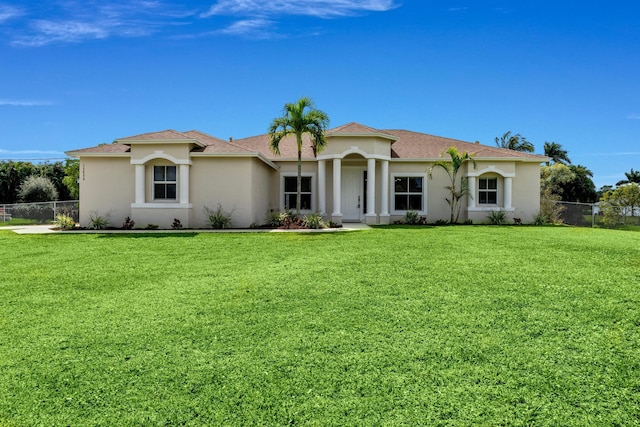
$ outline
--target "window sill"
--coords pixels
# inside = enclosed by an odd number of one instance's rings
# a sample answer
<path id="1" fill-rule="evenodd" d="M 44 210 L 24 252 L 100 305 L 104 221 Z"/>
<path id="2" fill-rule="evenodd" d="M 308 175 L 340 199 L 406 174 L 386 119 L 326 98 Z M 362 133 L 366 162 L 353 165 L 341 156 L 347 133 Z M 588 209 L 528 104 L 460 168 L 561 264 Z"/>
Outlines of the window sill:
<path id="1" fill-rule="evenodd" d="M 470 212 L 487 212 L 492 211 L 499 210 L 507 212 L 514 212 L 516 209 L 512 207 L 508 208 L 506 208 L 495 205 L 496 206 L 488 206 L 478 207 L 468 208 L 467 211 Z"/>
<path id="2" fill-rule="evenodd" d="M 190 203 L 186 204 L 174 202 L 156 202 L 154 203 L 132 203 L 131 206 L 132 209 L 138 208 L 157 209 L 190 209 L 194 206 Z"/>

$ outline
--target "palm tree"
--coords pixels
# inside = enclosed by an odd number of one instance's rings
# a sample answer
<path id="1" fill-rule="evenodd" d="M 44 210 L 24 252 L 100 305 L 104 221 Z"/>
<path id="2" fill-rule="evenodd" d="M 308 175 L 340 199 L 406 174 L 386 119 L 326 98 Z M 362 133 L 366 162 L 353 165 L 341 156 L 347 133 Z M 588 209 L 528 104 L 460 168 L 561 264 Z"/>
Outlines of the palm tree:
<path id="1" fill-rule="evenodd" d="M 635 171 L 632 167 L 630 171 L 631 172 L 625 172 L 626 180 L 622 180 L 616 183 L 616 187 L 624 184 L 632 183 L 636 183 L 640 184 L 640 171 Z"/>
<path id="2" fill-rule="evenodd" d="M 450 193 L 449 198 L 445 198 L 451 209 L 450 220 L 451 223 L 457 223 L 458 221 L 461 205 L 461 199 L 468 194 L 468 179 L 463 177 L 460 180 L 459 188 L 456 183 L 458 173 L 465 162 L 471 161 L 475 165 L 475 159 L 467 152 L 460 153 L 453 145 L 445 152 L 450 155 L 451 161 L 446 161 L 442 160 L 434 163 L 429 170 L 429 177 L 432 178 L 433 169 L 439 167 L 445 170 L 450 180 L 451 184 L 445 187 Z"/>
<path id="3" fill-rule="evenodd" d="M 551 158 L 554 163 L 571 164 L 568 154 L 567 150 L 562 149 L 562 145 L 555 142 L 544 142 L 544 155 Z M 547 165 L 551 164 L 547 161 Z"/>
<path id="4" fill-rule="evenodd" d="M 289 103 L 285 104 L 282 116 L 274 119 L 269 128 L 270 144 L 270 148 L 275 154 L 280 155 L 279 143 L 288 135 L 295 135 L 297 146 L 297 181 L 296 214 L 300 214 L 301 201 L 302 171 L 302 135 L 308 133 L 311 138 L 314 155 L 323 150 L 327 143 L 324 133 L 329 123 L 329 119 L 326 113 L 320 110 L 316 109 L 312 99 L 307 97 L 302 97 L 295 103 Z"/>
<path id="5" fill-rule="evenodd" d="M 496 137 L 495 139 L 496 145 L 500 148 L 511 149 L 509 150 L 534 153 L 534 145 L 526 140 L 526 139 L 519 134 L 512 135 L 511 131 L 507 131 L 502 137 Z"/>

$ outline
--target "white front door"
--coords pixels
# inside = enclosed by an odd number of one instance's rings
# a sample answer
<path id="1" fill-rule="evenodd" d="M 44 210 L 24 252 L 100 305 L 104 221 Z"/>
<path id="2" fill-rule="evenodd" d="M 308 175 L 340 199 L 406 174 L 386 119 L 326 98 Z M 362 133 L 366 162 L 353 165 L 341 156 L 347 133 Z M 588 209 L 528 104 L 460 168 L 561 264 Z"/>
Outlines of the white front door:
<path id="1" fill-rule="evenodd" d="M 342 167 L 341 190 L 341 204 L 343 217 L 343 221 L 362 221 L 364 218 L 363 211 L 364 202 L 363 193 L 363 167 Z"/>

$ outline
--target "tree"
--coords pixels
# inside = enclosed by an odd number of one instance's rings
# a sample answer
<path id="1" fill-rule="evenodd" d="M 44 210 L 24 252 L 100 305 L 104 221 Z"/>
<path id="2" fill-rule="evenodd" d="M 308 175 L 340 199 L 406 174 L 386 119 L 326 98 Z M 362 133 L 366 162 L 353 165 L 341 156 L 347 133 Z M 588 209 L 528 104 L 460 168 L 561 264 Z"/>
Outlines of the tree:
<path id="1" fill-rule="evenodd" d="M 544 155 L 551 158 L 554 163 L 571 164 L 568 154 L 567 150 L 562 149 L 562 145 L 555 142 L 544 142 Z M 547 165 L 550 165 L 550 162 L 547 162 Z"/>
<path id="2" fill-rule="evenodd" d="M 516 151 L 527 152 L 534 153 L 534 145 L 528 141 L 523 137 L 519 134 L 512 135 L 511 131 L 506 131 L 502 137 L 496 137 L 495 139 L 496 145 L 500 148 L 508 149 Z"/>
<path id="3" fill-rule="evenodd" d="M 67 187 L 69 192 L 73 199 L 78 200 L 79 198 L 79 159 L 67 159 L 64 169 L 65 175 L 62 181 L 65 186 Z"/>
<path id="4" fill-rule="evenodd" d="M 634 216 L 640 204 L 640 184 L 636 183 L 628 183 L 604 194 L 600 204 L 600 208 L 604 216 L 604 223 L 613 227 L 621 222 L 626 222 L 626 216 Z"/>
<path id="5" fill-rule="evenodd" d="M 635 172 L 633 168 L 631 168 L 630 172 L 625 172 L 626 180 L 617 181 L 616 186 L 618 186 L 629 183 L 636 183 L 640 184 L 640 171 L 636 171 Z"/>
<path id="6" fill-rule="evenodd" d="M 565 208 L 559 202 L 562 198 L 563 186 L 575 179 L 575 176 L 569 167 L 561 163 L 556 163 L 552 165 L 542 167 L 540 172 L 541 176 L 540 187 L 540 216 L 544 222 L 558 223 L 562 223 L 561 215 Z"/>
<path id="7" fill-rule="evenodd" d="M 457 181 L 457 176 L 460 170 L 465 163 L 471 161 L 475 165 L 475 160 L 469 153 L 465 152 L 461 153 L 452 145 L 446 152 L 450 157 L 450 161 L 446 161 L 442 160 L 435 163 L 429 168 L 429 177 L 432 178 L 433 171 L 435 167 L 442 168 L 447 174 L 451 184 L 445 187 L 449 191 L 450 195 L 446 200 L 450 207 L 450 223 L 457 223 L 461 207 L 462 198 L 468 194 L 468 179 L 465 177 L 461 177 L 459 187 Z"/>
<path id="8" fill-rule="evenodd" d="M 300 215 L 302 176 L 302 138 L 303 134 L 308 133 L 311 139 L 314 155 L 323 150 L 327 143 L 324 133 L 329 123 L 329 119 L 326 113 L 320 110 L 316 109 L 312 99 L 307 97 L 302 97 L 295 103 L 285 103 L 283 115 L 273 120 L 269 128 L 270 144 L 270 148 L 275 154 L 280 155 L 279 145 L 282 140 L 289 135 L 294 135 L 296 140 L 297 148 L 297 180 L 296 213 Z"/>
<path id="9" fill-rule="evenodd" d="M 44 202 L 57 200 L 58 196 L 58 193 L 54 185 L 49 178 L 42 176 L 31 175 L 20 185 L 19 196 L 20 200 L 27 203 L 34 202 Z"/>
<path id="10" fill-rule="evenodd" d="M 584 203 L 592 203 L 598 200 L 598 196 L 593 181 L 592 182 L 593 173 L 583 165 L 569 165 L 568 168 L 573 174 L 571 179 L 566 182 L 560 183 L 559 185 L 562 190 L 562 200 L 566 201 Z"/>
<path id="11" fill-rule="evenodd" d="M 18 194 L 20 186 L 26 178 L 36 173 L 36 168 L 31 162 L 22 162 L 6 161 L 0 163 L 0 203 L 6 203 L 10 204 L 18 202 Z"/>

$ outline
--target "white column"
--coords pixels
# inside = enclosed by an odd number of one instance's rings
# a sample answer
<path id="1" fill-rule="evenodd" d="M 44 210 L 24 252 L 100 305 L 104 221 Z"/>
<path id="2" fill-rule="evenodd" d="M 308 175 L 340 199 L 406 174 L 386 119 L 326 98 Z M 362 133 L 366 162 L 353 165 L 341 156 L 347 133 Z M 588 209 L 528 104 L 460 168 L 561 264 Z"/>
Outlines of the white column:
<path id="1" fill-rule="evenodd" d="M 377 218 L 375 210 L 375 192 L 376 170 L 376 160 L 372 158 L 367 160 L 367 212 L 366 216 L 367 218 L 366 223 L 375 223 Z"/>
<path id="2" fill-rule="evenodd" d="M 388 170 L 389 162 L 388 160 L 382 160 L 381 165 L 381 207 L 380 211 L 381 215 L 389 215 L 389 174 Z"/>
<path id="3" fill-rule="evenodd" d="M 512 206 L 511 207 L 512 201 L 512 178 L 510 177 L 505 177 L 504 180 L 504 208 L 509 210 Z"/>
<path id="4" fill-rule="evenodd" d="M 145 164 L 135 164 L 135 204 L 145 204 Z"/>
<path id="5" fill-rule="evenodd" d="M 333 162 L 333 216 L 341 216 L 341 159 L 334 159 Z"/>
<path id="6" fill-rule="evenodd" d="M 472 176 L 468 178 L 468 208 L 471 209 L 476 207 L 475 199 L 476 197 L 476 177 Z"/>
<path id="7" fill-rule="evenodd" d="M 326 160 L 319 160 L 318 163 L 318 210 L 321 215 L 324 215 L 326 211 Z"/>
<path id="8" fill-rule="evenodd" d="M 189 174 L 190 168 L 188 164 L 181 164 L 179 167 L 179 204 L 189 204 Z"/>

